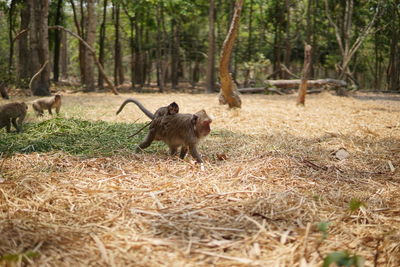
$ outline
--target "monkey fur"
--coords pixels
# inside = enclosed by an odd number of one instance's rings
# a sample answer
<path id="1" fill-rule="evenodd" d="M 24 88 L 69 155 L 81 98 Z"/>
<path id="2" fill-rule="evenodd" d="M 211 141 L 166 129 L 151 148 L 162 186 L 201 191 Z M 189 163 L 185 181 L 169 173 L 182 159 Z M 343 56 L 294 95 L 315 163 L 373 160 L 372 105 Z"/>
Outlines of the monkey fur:
<path id="1" fill-rule="evenodd" d="M 202 163 L 203 161 L 197 150 L 197 146 L 200 140 L 209 134 L 211 130 L 210 127 L 212 120 L 207 114 L 205 110 L 201 110 L 193 114 L 182 114 L 180 113 L 169 116 L 163 116 L 155 118 L 151 123 L 149 128 L 149 132 L 143 141 L 139 145 L 136 151 L 138 152 L 148 147 L 155 140 L 162 141 L 169 146 L 171 155 L 176 155 L 178 147 L 181 147 L 180 158 L 183 159 L 186 155 L 188 151 L 198 163 Z"/>
<path id="2" fill-rule="evenodd" d="M 18 132 L 23 132 L 22 125 L 22 123 L 25 118 L 27 112 L 28 106 L 23 102 L 15 102 L 11 103 L 0 106 L 0 129 L 4 127 L 6 127 L 6 131 L 10 133 L 11 127 L 11 123 L 13 124 L 17 131 Z"/>
<path id="3" fill-rule="evenodd" d="M 54 107 L 58 115 L 61 107 L 61 95 L 57 94 L 56 95 L 49 97 L 42 98 L 35 100 L 32 104 L 32 106 L 38 116 L 42 116 L 44 114 L 44 110 L 48 109 L 49 114 L 53 115 L 52 114 L 52 110 Z"/>

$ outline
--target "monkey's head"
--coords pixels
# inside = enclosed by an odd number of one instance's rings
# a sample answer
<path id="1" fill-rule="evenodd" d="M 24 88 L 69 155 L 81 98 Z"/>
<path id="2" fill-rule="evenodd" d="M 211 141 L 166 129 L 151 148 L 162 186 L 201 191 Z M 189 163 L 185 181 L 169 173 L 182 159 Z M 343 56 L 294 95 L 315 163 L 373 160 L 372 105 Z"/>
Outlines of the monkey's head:
<path id="1" fill-rule="evenodd" d="M 172 102 L 172 103 L 168 105 L 168 115 L 173 115 L 179 113 L 179 106 L 174 102 Z"/>
<path id="2" fill-rule="evenodd" d="M 55 100 L 60 100 L 61 99 L 61 95 L 60 94 L 56 94 L 55 96 Z"/>
<path id="3" fill-rule="evenodd" d="M 20 103 L 22 107 L 26 110 L 28 110 L 28 107 L 25 102 L 22 102 Z"/>
<path id="4" fill-rule="evenodd" d="M 193 114 L 192 118 L 192 122 L 195 128 L 195 130 L 200 138 L 203 137 L 207 136 L 210 132 L 211 131 L 210 126 L 212 120 L 208 115 L 204 109 Z"/>

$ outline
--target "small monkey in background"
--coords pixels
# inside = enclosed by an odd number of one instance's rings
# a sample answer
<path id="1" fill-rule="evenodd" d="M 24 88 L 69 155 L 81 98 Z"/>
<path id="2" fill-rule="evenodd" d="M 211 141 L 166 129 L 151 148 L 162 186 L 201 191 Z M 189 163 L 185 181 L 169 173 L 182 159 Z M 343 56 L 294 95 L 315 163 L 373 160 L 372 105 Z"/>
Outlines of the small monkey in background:
<path id="1" fill-rule="evenodd" d="M 15 103 L 11 103 L 0 106 L 0 129 L 4 127 L 6 127 L 6 131 L 10 133 L 11 127 L 11 123 L 13 124 L 17 131 L 18 132 L 23 132 L 22 125 L 22 123 L 25 118 L 27 112 L 28 106 L 23 102 L 13 102 Z"/>
<path id="2" fill-rule="evenodd" d="M 183 159 L 189 151 L 198 164 L 204 162 L 197 150 L 197 146 L 200 140 L 209 134 L 211 130 L 210 127 L 212 120 L 207 114 L 205 110 L 201 110 L 193 114 L 182 114 L 180 113 L 169 116 L 162 116 L 156 118 L 151 122 L 149 132 L 143 141 L 139 145 L 136 151 L 138 152 L 147 147 L 155 140 L 163 141 L 165 143 L 169 146 L 171 155 L 175 155 L 179 147 L 181 148 L 180 154 L 180 158 Z"/>
<path id="3" fill-rule="evenodd" d="M 154 114 L 152 113 L 147 109 L 136 99 L 132 98 L 128 98 L 122 103 L 120 107 L 116 113 L 117 115 L 122 111 L 126 104 L 131 103 L 129 102 L 134 103 L 140 108 L 142 112 L 152 120 L 157 117 L 168 115 L 173 115 L 179 113 L 179 106 L 174 102 L 173 102 L 167 106 L 160 107 Z"/>
<path id="4" fill-rule="evenodd" d="M 38 116 L 42 116 L 44 114 L 44 110 L 48 109 L 49 114 L 53 115 L 52 114 L 52 110 L 54 107 L 58 115 L 61 107 L 61 97 L 60 93 L 55 95 L 50 97 L 41 98 L 36 100 L 32 103 L 32 106 Z"/>

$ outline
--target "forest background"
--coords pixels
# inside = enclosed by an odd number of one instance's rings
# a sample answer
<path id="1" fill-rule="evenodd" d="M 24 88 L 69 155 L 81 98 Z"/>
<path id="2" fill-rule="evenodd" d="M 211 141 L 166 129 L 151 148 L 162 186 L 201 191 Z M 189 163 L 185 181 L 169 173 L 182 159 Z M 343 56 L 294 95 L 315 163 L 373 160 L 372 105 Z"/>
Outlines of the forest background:
<path id="1" fill-rule="evenodd" d="M 96 57 L 116 86 L 126 83 L 131 88 L 139 92 L 144 86 L 153 85 L 161 92 L 167 87 L 176 90 L 181 82 L 189 83 L 191 87 L 203 85 L 209 93 L 218 90 L 217 69 L 216 63 L 233 14 L 235 1 L 209 0 L 190 1 L 186 0 L 163 1 L 157 0 L 101 0 L 73 0 L 31 1 L 12 0 L 0 2 L 0 69 L 2 85 L 15 86 L 19 88 L 28 88 L 30 79 L 45 63 L 49 62 L 32 85 L 32 95 L 49 95 L 50 82 L 66 81 L 82 85 L 85 91 L 97 91 L 105 86 L 105 76 L 96 68 L 96 61 L 87 47 L 69 33 L 53 26 L 59 25 L 81 37 L 96 53 Z M 341 78 L 360 89 L 399 91 L 400 71 L 400 26 L 399 1 L 309 0 L 298 1 L 288 0 L 247 0 L 243 8 L 239 32 L 231 62 L 231 70 L 235 79 L 242 87 L 265 86 L 265 79 L 288 79 L 301 75 L 305 42 L 313 46 L 313 60 L 310 78 Z"/>

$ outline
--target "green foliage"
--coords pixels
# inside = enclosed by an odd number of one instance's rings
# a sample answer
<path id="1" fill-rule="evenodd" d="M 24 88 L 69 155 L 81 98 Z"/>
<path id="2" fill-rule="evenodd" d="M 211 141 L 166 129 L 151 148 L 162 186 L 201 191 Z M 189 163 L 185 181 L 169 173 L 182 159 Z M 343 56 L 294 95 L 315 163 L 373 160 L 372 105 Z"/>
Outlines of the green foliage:
<path id="1" fill-rule="evenodd" d="M 340 252 L 333 252 L 327 255 L 324 259 L 323 263 L 323 267 L 328 267 L 332 264 L 334 263 L 338 266 L 340 267 L 342 266 L 349 267 L 351 266 L 360 267 L 364 266 L 365 261 L 363 257 L 356 255 L 351 255 L 346 251 L 342 251 Z"/>
<path id="2" fill-rule="evenodd" d="M 317 224 L 317 228 L 322 234 L 322 240 L 326 239 L 328 235 L 328 233 L 330 222 L 321 222 Z"/>
<path id="3" fill-rule="evenodd" d="M 142 124 L 109 123 L 102 121 L 90 121 L 72 118 L 68 119 L 60 117 L 56 117 L 39 123 L 32 123 L 24 124 L 24 133 L 20 134 L 7 134 L 5 131 L 0 133 L 0 151 L 10 154 L 17 153 L 47 152 L 52 151 L 63 151 L 73 155 L 89 157 L 96 156 L 108 156 L 117 154 L 132 153 L 138 143 L 146 133 L 146 129 L 132 138 L 127 137 L 142 127 Z M 157 148 L 153 144 L 152 149 Z"/>
<path id="4" fill-rule="evenodd" d="M 363 206 L 365 206 L 365 204 L 361 201 L 357 199 L 353 198 L 352 198 L 349 203 L 349 208 L 351 211 L 355 211 L 359 209 Z"/>
<path id="5" fill-rule="evenodd" d="M 26 259 L 32 259 L 37 257 L 40 255 L 39 253 L 34 251 L 29 250 L 23 253 L 13 254 L 5 254 L 0 256 L 0 266 L 2 262 L 9 263 L 21 261 L 26 261 Z"/>

